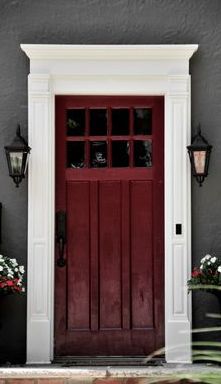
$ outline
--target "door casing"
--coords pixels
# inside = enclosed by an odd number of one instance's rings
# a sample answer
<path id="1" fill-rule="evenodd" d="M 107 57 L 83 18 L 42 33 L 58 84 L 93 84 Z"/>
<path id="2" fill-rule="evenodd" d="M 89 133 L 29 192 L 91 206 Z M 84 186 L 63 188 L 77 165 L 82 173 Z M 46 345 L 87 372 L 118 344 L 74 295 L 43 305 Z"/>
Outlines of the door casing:
<path id="1" fill-rule="evenodd" d="M 53 336 L 54 327 L 54 210 L 55 182 L 54 178 L 55 158 L 55 117 L 54 98 L 56 94 L 87 95 L 163 95 L 165 99 L 165 217 L 165 351 L 167 362 L 191 363 L 191 298 L 187 293 L 186 283 L 191 269 L 191 209 L 190 168 L 185 148 L 190 142 L 190 87 L 189 60 L 198 47 L 197 45 L 88 45 L 20 45 L 30 60 L 30 72 L 28 81 L 29 143 L 32 148 L 29 168 L 28 217 L 28 300 L 27 323 L 27 363 L 50 363 L 53 358 L 54 342 Z M 182 234 L 176 234 L 176 224 L 182 224 Z"/>

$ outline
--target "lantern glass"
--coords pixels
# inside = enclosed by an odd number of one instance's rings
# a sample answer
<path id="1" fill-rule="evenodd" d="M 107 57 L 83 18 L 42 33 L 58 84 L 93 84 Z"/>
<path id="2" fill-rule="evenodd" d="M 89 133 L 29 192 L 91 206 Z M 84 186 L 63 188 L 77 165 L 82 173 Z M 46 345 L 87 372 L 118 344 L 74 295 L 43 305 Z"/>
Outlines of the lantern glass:
<path id="1" fill-rule="evenodd" d="M 206 156 L 207 152 L 203 150 L 199 151 L 193 151 L 194 163 L 195 170 L 196 174 L 200 175 L 201 174 L 205 174 L 206 158 Z"/>
<path id="2" fill-rule="evenodd" d="M 23 157 L 23 153 L 21 152 L 10 152 L 9 155 L 10 156 L 11 172 L 12 175 L 21 175 L 22 173 Z"/>

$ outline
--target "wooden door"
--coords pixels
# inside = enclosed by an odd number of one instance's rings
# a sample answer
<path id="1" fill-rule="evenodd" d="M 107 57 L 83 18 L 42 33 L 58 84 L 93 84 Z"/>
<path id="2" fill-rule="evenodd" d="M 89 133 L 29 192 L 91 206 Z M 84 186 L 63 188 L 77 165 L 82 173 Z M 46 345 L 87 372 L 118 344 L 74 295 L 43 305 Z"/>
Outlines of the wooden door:
<path id="1" fill-rule="evenodd" d="M 163 239 L 164 227 L 163 148 L 164 98 L 160 97 L 56 96 L 56 211 L 65 211 L 67 218 L 67 241 L 64 248 L 64 258 L 67 264 L 63 267 L 56 266 L 59 258 L 58 245 L 56 246 L 55 313 L 55 356 L 138 355 L 146 355 L 164 345 L 164 252 Z"/>

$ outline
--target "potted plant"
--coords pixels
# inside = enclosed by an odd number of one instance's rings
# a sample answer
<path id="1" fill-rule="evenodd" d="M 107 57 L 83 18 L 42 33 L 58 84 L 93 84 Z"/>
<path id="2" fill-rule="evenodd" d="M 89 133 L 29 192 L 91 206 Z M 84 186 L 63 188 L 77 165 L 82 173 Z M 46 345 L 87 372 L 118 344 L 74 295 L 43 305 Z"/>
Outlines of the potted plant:
<path id="1" fill-rule="evenodd" d="M 24 266 L 19 264 L 15 258 L 11 258 L 4 256 L 0 254 L 0 363 L 4 363 L 10 360 L 10 343 L 6 344 L 10 333 L 11 339 L 18 338 L 16 331 L 16 325 L 22 313 L 22 311 L 25 307 L 24 298 L 25 287 L 24 286 L 24 280 L 23 280 L 25 271 Z M 9 346 L 6 348 L 2 346 L 8 345 Z"/>
<path id="2" fill-rule="evenodd" d="M 6 256 L 0 255 L 0 295 L 19 294 L 24 293 L 25 289 L 23 279 L 24 274 L 25 270 L 23 265 L 19 265 L 16 259 L 14 258 L 12 259 Z"/>
<path id="3" fill-rule="evenodd" d="M 217 296 L 217 297 L 221 306 L 221 259 L 215 256 L 207 254 L 201 259 L 199 267 L 194 267 L 191 275 L 191 279 L 187 283 L 189 291 L 197 289 L 200 290 L 204 290 Z"/>

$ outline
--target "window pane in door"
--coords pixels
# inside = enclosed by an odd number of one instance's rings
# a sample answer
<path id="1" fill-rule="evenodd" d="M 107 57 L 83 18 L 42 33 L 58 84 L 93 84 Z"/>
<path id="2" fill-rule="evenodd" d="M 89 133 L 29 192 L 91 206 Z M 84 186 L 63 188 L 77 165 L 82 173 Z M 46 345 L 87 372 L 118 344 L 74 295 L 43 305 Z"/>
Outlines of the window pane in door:
<path id="1" fill-rule="evenodd" d="M 107 142 L 103 141 L 94 141 L 90 143 L 90 167 L 93 168 L 102 168 L 107 167 Z"/>
<path id="2" fill-rule="evenodd" d="M 85 143 L 83 142 L 68 142 L 67 145 L 67 167 L 72 168 L 83 168 L 85 165 L 85 158 L 84 151 Z"/>
<path id="3" fill-rule="evenodd" d="M 134 163 L 135 167 L 151 167 L 152 165 L 152 142 L 149 140 L 145 141 L 134 141 Z"/>
<path id="4" fill-rule="evenodd" d="M 85 109 L 70 109 L 68 110 L 67 111 L 67 135 L 70 136 L 83 136 L 85 132 Z"/>
<path id="5" fill-rule="evenodd" d="M 112 144 L 112 166 L 115 167 L 128 167 L 129 165 L 129 142 L 125 141 L 113 141 Z"/>
<path id="6" fill-rule="evenodd" d="M 134 109 L 134 134 L 137 135 L 151 135 L 152 133 L 152 109 L 150 108 L 138 108 Z"/>
<path id="7" fill-rule="evenodd" d="M 112 109 L 112 135 L 128 135 L 129 133 L 129 109 L 124 109 L 126 108 L 122 109 Z"/>
<path id="8" fill-rule="evenodd" d="M 107 135 L 107 110 L 105 109 L 91 109 L 90 112 L 90 135 L 97 136 Z"/>

